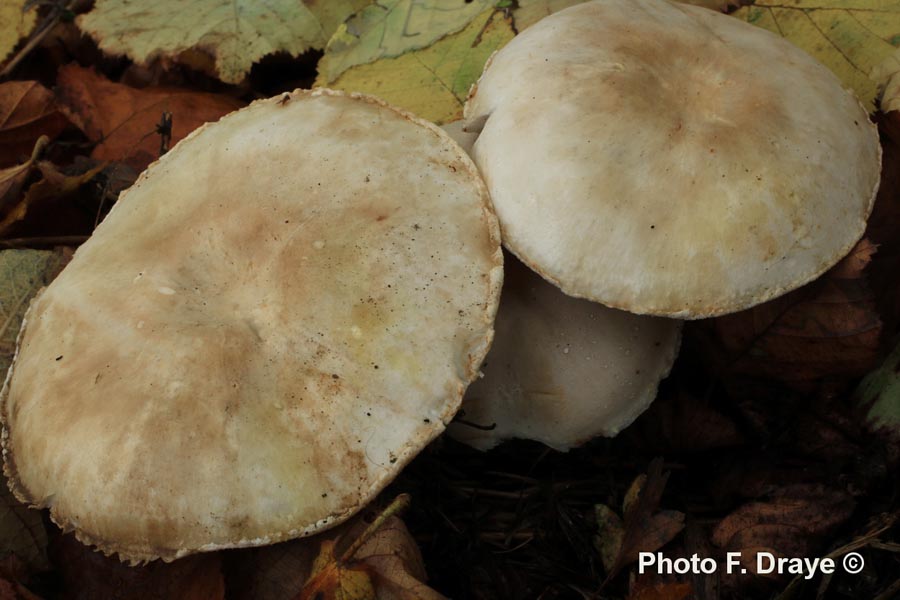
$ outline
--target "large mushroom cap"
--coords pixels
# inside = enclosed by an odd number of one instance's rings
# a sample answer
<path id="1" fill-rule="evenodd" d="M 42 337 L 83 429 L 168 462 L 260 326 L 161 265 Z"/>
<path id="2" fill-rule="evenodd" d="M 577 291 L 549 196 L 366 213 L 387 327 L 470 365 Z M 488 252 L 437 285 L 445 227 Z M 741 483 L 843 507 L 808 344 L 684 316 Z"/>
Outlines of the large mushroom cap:
<path id="1" fill-rule="evenodd" d="M 463 403 L 464 423 L 452 423 L 447 431 L 451 436 L 478 449 L 488 449 L 507 439 L 516 438 L 536 440 L 559 450 L 568 450 L 599 435 L 613 437 L 643 412 L 655 398 L 658 384 L 669 372 L 677 354 L 680 341 L 681 321 L 632 314 L 566 295 L 515 260 L 507 260 L 502 302 L 497 317 L 494 343 L 482 367 L 483 376 L 469 387 Z"/>
<path id="2" fill-rule="evenodd" d="M 567 293 L 637 313 L 697 318 L 737 311 L 779 295 L 818 276 L 848 252 L 862 234 L 879 182 L 880 149 L 876 132 L 859 103 L 826 68 L 779 36 L 710 10 L 658 0 L 597 0 L 562 10 L 527 29 L 494 56 L 466 105 L 467 128 L 481 130 L 473 155 L 488 184 L 507 248 Z"/>
<path id="3" fill-rule="evenodd" d="M 311 533 L 342 521 L 372 498 L 453 416 L 490 343 L 502 272 L 498 232 L 485 189 L 470 159 L 439 129 L 372 99 L 318 90 L 257 102 L 190 136 L 150 168 L 127 193 L 59 277 L 32 304 L 3 396 L 5 466 L 19 498 L 50 510 L 54 520 L 87 542 L 131 560 L 170 559 L 197 551 L 263 544 Z"/>

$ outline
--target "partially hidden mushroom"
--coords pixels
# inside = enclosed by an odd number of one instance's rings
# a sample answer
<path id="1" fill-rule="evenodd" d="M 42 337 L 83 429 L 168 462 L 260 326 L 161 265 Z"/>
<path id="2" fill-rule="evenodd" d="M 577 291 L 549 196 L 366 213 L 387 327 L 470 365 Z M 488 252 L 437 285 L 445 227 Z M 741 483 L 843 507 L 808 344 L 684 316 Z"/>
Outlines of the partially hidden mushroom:
<path id="1" fill-rule="evenodd" d="M 343 521 L 370 501 L 450 421 L 490 344 L 503 271 L 498 229 L 485 187 L 469 157 L 438 128 L 371 98 L 320 90 L 299 91 L 255 103 L 193 133 L 150 167 L 127 192 L 56 280 L 33 301 L 20 334 L 17 355 L 2 391 L 4 469 L 19 500 L 48 509 L 53 520 L 84 542 L 131 561 L 174 558 L 201 551 L 266 544 L 319 531 Z"/>
<path id="2" fill-rule="evenodd" d="M 465 105 L 466 130 L 479 133 L 472 155 L 487 183 L 500 223 L 505 247 L 566 293 L 636 313 L 692 319 L 738 311 L 778 296 L 817 277 L 844 256 L 862 235 L 879 184 L 880 150 L 877 132 L 858 101 L 828 69 L 781 37 L 723 14 L 665 0 L 594 0 L 562 10 L 529 27 L 493 56 Z"/>
<path id="3" fill-rule="evenodd" d="M 655 398 L 658 384 L 669 372 L 677 354 L 680 340 L 681 321 L 632 314 L 566 295 L 513 258 L 508 257 L 501 303 L 496 322 L 495 341 L 482 367 L 483 377 L 475 381 L 467 391 L 459 419 L 448 427 L 448 435 L 480 450 L 486 450 L 507 439 L 516 438 L 536 440 L 563 452 L 598 436 L 614 437 L 644 411 Z"/>

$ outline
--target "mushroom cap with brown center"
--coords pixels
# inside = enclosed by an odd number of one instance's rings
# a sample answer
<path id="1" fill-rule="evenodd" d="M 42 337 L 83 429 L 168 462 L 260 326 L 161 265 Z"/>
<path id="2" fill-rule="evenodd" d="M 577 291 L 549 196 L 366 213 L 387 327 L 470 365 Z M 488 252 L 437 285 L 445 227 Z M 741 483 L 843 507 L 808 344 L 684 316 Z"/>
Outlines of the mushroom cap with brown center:
<path id="1" fill-rule="evenodd" d="M 859 103 L 829 70 L 780 37 L 718 12 L 661 0 L 596 0 L 565 9 L 531 26 L 494 55 L 465 106 L 467 129 L 481 131 L 472 154 L 488 185 L 507 248 L 567 293 L 633 312 L 697 319 L 740 310 L 774 297 L 812 280 L 843 257 L 863 233 L 879 181 L 880 151 L 877 132 Z"/>
<path id="2" fill-rule="evenodd" d="M 192 134 L 154 164 L 122 198 L 64 271 L 31 305 L 2 398 L 4 464 L 18 498 L 51 511 L 51 518 L 86 542 L 130 560 L 171 559 L 198 551 L 264 544 L 312 533 L 341 522 L 371 500 L 421 448 L 445 428 L 489 346 L 502 276 L 499 233 L 484 185 L 469 158 L 440 129 L 370 98 L 319 90 L 301 91 L 256 103 Z"/>

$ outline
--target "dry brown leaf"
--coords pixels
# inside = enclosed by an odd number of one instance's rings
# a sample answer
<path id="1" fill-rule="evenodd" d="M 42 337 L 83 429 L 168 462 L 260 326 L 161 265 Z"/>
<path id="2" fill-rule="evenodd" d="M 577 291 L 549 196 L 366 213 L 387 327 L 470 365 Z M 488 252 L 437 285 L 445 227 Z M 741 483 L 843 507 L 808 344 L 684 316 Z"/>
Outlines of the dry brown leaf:
<path id="1" fill-rule="evenodd" d="M 225 586 L 221 568 L 220 553 L 209 553 L 187 557 L 171 563 L 157 561 L 140 567 L 131 567 L 114 557 L 108 557 L 80 543 L 70 533 L 59 537 L 52 545 L 52 553 L 57 567 L 62 575 L 67 600 L 92 600 L 101 598 L 107 600 L 223 600 L 225 596 Z"/>
<path id="2" fill-rule="evenodd" d="M 40 597 L 32 593 L 26 588 L 18 582 L 8 580 L 4 578 L 0 577 L 0 600 L 41 600 Z"/>
<path id="3" fill-rule="evenodd" d="M 773 492 L 767 500 L 747 503 L 737 509 L 719 523 L 713 531 L 712 540 L 715 545 L 728 551 L 741 553 L 741 560 L 748 572 L 754 572 L 757 552 L 764 551 L 771 552 L 777 556 L 802 557 L 814 556 L 819 543 L 852 515 L 855 503 L 848 493 L 814 484 L 797 484 L 783 487 Z"/>
<path id="4" fill-rule="evenodd" d="M 329 557 L 334 561 L 335 549 L 342 553 L 368 529 L 375 515 L 363 514 L 344 524 L 319 535 L 264 547 L 237 551 L 230 556 L 228 589 L 230 600 L 285 600 L 311 596 L 308 587 L 305 596 L 300 596 L 304 586 L 312 583 L 313 562 L 319 555 Z M 350 567 L 366 575 L 378 600 L 444 600 L 442 596 L 425 585 L 426 575 L 421 555 L 411 535 L 398 517 L 393 516 L 386 519 L 356 551 L 344 567 Z M 318 588 L 313 591 L 325 593 L 330 590 Z"/>
<path id="5" fill-rule="evenodd" d="M 25 218 L 29 210 L 36 206 L 40 206 L 50 200 L 61 200 L 71 194 L 90 181 L 106 167 L 105 163 L 96 166 L 84 173 L 73 175 L 66 175 L 57 170 L 56 166 L 48 161 L 38 161 L 36 166 L 43 176 L 41 180 L 31 185 L 19 201 L 7 206 L 0 220 L 0 237 L 6 235 L 11 227 Z"/>
<path id="6" fill-rule="evenodd" d="M 38 158 L 48 142 L 47 137 L 40 137 L 35 144 L 30 159 L 20 165 L 0 170 L 0 219 L 10 213 L 20 203 L 21 192 L 32 173 Z"/>
<path id="7" fill-rule="evenodd" d="M 702 452 L 720 448 L 740 446 L 745 440 L 733 419 L 718 410 L 713 403 L 699 399 L 682 390 L 676 393 L 657 398 L 646 412 L 621 434 L 632 444 L 649 454 L 688 453 Z"/>
<path id="8" fill-rule="evenodd" d="M 39 137 L 45 136 L 52 141 L 66 126 L 68 121 L 59 110 L 52 93 L 39 83 L 34 81 L 11 81 L 0 84 L 0 167 L 14 165 L 30 152 Z"/>
<path id="9" fill-rule="evenodd" d="M 815 282 L 786 295 L 744 311 L 721 317 L 710 321 L 725 357 L 725 370 L 731 373 L 776 379 L 801 390 L 807 391 L 824 379 L 849 379 L 863 375 L 877 364 L 882 323 L 876 307 L 876 300 L 864 276 L 864 271 L 877 247 L 864 238 L 841 262 Z M 716 348 L 710 351 L 714 362 L 721 362 L 723 354 Z"/>
<path id="10" fill-rule="evenodd" d="M 320 551 L 313 564 L 310 577 L 296 600 L 443 600 L 445 598 L 424 584 L 426 574 L 419 550 L 403 523 L 396 515 L 407 507 L 411 498 L 403 493 L 369 524 L 361 518 L 322 541 Z"/>
<path id="11" fill-rule="evenodd" d="M 45 570 L 48 566 L 46 551 L 47 537 L 41 513 L 37 510 L 31 509 L 17 500 L 9 489 L 7 479 L 4 474 L 0 471 L 0 559 L 11 555 L 25 563 L 28 569 L 36 571 Z"/>
<path id="12" fill-rule="evenodd" d="M 297 600 L 377 600 L 374 586 L 367 567 L 362 563 L 356 560 L 348 560 L 336 551 L 336 542 L 332 540 L 323 540 L 319 554 L 314 561 L 311 577 L 297 597 Z"/>
<path id="13" fill-rule="evenodd" d="M 368 566 L 375 588 L 378 600 L 442 600 L 445 598 L 433 590 L 424 583 L 427 577 L 423 560 L 417 545 L 401 520 L 393 516 L 378 531 L 356 554 L 357 559 Z"/>
<path id="14" fill-rule="evenodd" d="M 655 582 L 655 583 L 644 585 L 635 585 L 634 589 L 628 595 L 627 600 L 688 600 L 693 597 L 693 588 L 690 583 L 676 582 Z"/>
<path id="15" fill-rule="evenodd" d="M 608 570 L 608 578 L 614 577 L 621 569 L 637 560 L 641 552 L 655 552 L 673 540 L 684 527 L 684 513 L 672 510 L 659 510 L 660 501 L 669 475 L 662 472 L 662 460 L 654 459 L 650 464 L 647 474 L 638 476 L 626 495 L 624 506 L 624 529 L 621 546 L 612 568 Z"/>
<path id="16" fill-rule="evenodd" d="M 140 171 L 160 156 L 161 138 L 156 130 L 164 111 L 172 114 L 171 146 L 206 122 L 214 121 L 226 114 L 242 107 L 244 103 L 225 95 L 198 92 L 177 88 L 154 87 L 138 89 L 112 82 L 90 69 L 71 64 L 61 68 L 58 75 L 58 92 L 62 109 L 72 122 L 79 126 L 90 140 L 97 143 L 91 156 L 96 159 L 123 162 Z"/>

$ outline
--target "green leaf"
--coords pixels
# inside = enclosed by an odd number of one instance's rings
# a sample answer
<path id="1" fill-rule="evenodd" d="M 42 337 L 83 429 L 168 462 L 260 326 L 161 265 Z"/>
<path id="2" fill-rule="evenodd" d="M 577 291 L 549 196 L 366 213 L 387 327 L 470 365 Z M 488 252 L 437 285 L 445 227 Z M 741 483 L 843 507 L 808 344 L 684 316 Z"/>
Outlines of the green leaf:
<path id="1" fill-rule="evenodd" d="M 899 344 L 879 368 L 872 372 L 864 378 L 857 389 L 856 398 L 866 414 L 865 420 L 867 425 L 870 429 L 883 432 L 893 439 L 900 441 L 900 344 Z"/>
<path id="2" fill-rule="evenodd" d="M 339 27 L 328 43 L 325 54 L 318 64 L 320 85 L 329 85 L 347 70 L 357 65 L 367 64 L 385 58 L 397 57 L 411 51 L 428 47 L 445 36 L 458 32 L 468 25 L 488 8 L 493 8 L 494 0 L 382 0 L 367 7 L 354 15 Z"/>
<path id="3" fill-rule="evenodd" d="M 372 0 L 330 0 L 326 1 L 274 0 L 157 0 L 151 2 L 137 2 L 129 0 L 98 0 L 92 11 L 76 20 L 79 26 L 96 39 L 101 49 L 108 53 L 127 56 L 141 64 L 157 58 L 178 59 L 182 53 L 195 52 L 206 53 L 214 57 L 216 74 L 225 83 L 239 83 L 254 63 L 267 54 L 283 52 L 296 56 L 307 50 L 324 48 L 331 35 L 344 20 L 368 4 Z M 196 61 L 196 56 L 187 56 L 189 60 Z"/>

